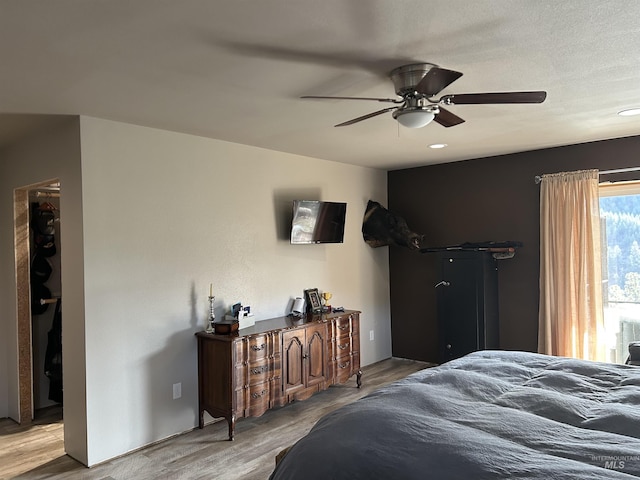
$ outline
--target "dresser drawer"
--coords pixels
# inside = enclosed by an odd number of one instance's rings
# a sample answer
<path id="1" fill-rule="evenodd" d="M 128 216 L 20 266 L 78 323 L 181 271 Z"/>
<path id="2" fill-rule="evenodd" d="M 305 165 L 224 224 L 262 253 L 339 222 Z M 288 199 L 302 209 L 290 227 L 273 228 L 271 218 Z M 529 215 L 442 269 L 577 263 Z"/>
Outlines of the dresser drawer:
<path id="1" fill-rule="evenodd" d="M 276 377 L 281 378 L 281 363 L 280 356 L 278 355 L 271 358 L 268 358 L 253 362 L 247 363 L 240 363 L 236 364 L 234 377 L 242 385 L 255 385 L 267 381 Z"/>
<path id="2" fill-rule="evenodd" d="M 270 397 L 270 384 L 268 381 L 255 385 L 249 386 L 247 389 L 247 407 L 245 411 L 245 416 L 260 416 L 269 409 Z"/>
<path id="3" fill-rule="evenodd" d="M 353 360 L 351 356 L 345 357 L 336 360 L 335 366 L 336 370 L 335 373 L 336 379 L 336 383 L 343 383 L 347 382 L 353 371 Z"/>
<path id="4" fill-rule="evenodd" d="M 257 362 L 253 362 L 247 366 L 248 378 L 248 385 L 254 385 L 265 382 L 270 378 L 271 374 L 271 369 L 270 362 L 268 362 L 268 358 Z"/>
<path id="5" fill-rule="evenodd" d="M 352 332 L 352 327 L 351 316 L 339 317 L 335 319 L 335 330 L 336 338 L 340 338 L 342 337 L 349 336 Z"/>
<path id="6" fill-rule="evenodd" d="M 336 339 L 335 346 L 335 350 L 334 354 L 336 358 L 346 355 L 350 354 L 352 350 L 352 336 L 343 336 L 345 337 L 340 337 Z"/>
<path id="7" fill-rule="evenodd" d="M 239 363 L 252 363 L 268 357 L 269 353 L 269 344 L 267 335 L 253 335 L 242 339 L 235 340 L 236 362 Z"/>
<path id="8" fill-rule="evenodd" d="M 269 351 L 268 345 L 269 345 L 268 339 L 266 334 L 264 335 L 253 335 L 249 337 L 247 343 L 248 353 L 248 360 L 250 364 L 259 360 L 267 358 Z"/>

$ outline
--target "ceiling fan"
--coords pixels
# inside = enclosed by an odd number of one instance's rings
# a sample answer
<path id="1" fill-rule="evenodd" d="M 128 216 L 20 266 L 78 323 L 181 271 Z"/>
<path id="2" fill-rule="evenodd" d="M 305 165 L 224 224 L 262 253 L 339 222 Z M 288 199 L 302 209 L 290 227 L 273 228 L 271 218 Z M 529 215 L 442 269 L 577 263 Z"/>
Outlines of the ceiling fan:
<path id="1" fill-rule="evenodd" d="M 426 63 L 419 63 L 401 66 L 391 71 L 390 77 L 394 84 L 396 94 L 400 97 L 395 99 L 387 98 L 325 96 L 303 96 L 304 99 L 329 99 L 362 100 L 394 103 L 396 106 L 385 108 L 347 121 L 334 126 L 337 127 L 347 126 L 388 112 L 393 111 L 393 117 L 403 126 L 411 128 L 420 128 L 425 126 L 433 120 L 446 128 L 461 124 L 464 120 L 441 106 L 473 104 L 499 104 L 542 103 L 546 97 L 546 91 L 505 92 L 487 93 L 450 94 L 437 99 L 433 97 L 449 85 L 462 76 L 461 72 L 441 68 L 434 64 Z"/>

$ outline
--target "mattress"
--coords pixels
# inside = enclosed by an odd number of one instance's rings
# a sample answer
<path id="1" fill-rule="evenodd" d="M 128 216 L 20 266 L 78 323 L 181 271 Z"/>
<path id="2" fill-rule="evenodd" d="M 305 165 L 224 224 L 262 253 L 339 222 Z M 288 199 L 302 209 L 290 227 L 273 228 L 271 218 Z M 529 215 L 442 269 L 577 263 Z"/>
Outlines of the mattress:
<path id="1" fill-rule="evenodd" d="M 440 480 L 455 479 L 627 479 L 640 477 L 640 367 L 593 362 L 524 352 L 498 351 L 482 351 L 473 353 L 440 366 L 423 370 L 391 384 L 322 418 L 305 437 L 294 444 L 272 473 L 270 480 L 312 479 L 436 479 Z"/>

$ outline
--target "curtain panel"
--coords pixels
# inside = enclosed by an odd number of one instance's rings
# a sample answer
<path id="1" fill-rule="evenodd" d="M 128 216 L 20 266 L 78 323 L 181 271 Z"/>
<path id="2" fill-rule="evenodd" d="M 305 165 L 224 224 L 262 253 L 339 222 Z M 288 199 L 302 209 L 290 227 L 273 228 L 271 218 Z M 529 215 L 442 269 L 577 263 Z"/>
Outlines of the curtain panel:
<path id="1" fill-rule="evenodd" d="M 602 282 L 600 222 L 598 184 L 599 178 L 597 169 L 584 171 L 568 172 L 542 176 L 540 196 L 540 292 L 538 349 L 540 353 L 601 361 L 605 361 L 605 348 L 599 339 L 603 334 Z"/>

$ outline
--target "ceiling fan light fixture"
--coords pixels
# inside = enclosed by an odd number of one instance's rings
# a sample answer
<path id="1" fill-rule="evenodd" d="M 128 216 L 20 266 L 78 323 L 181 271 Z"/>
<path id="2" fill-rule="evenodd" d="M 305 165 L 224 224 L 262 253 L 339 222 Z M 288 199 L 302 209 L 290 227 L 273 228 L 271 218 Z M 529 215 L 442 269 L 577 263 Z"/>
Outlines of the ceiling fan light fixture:
<path id="1" fill-rule="evenodd" d="M 421 128 L 427 125 L 436 117 L 432 110 L 422 109 L 416 109 L 414 110 L 397 110 L 393 115 L 400 124 L 408 128 Z"/>

